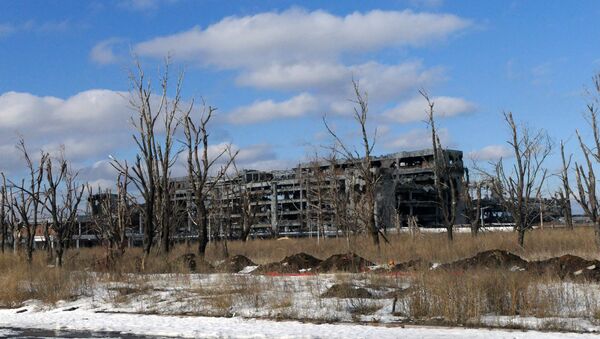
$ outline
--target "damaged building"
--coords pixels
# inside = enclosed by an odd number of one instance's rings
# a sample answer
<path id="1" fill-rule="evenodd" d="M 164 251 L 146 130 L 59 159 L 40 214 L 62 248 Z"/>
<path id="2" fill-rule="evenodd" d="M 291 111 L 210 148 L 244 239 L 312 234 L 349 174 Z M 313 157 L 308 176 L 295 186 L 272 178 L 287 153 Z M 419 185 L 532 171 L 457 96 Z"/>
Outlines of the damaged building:
<path id="1" fill-rule="evenodd" d="M 365 187 L 359 169 L 362 159 L 355 161 L 315 161 L 301 164 L 292 169 L 281 171 L 268 171 L 246 170 L 237 175 L 221 179 L 210 194 L 208 205 L 211 234 L 236 238 L 241 236 L 245 229 L 250 229 L 250 236 L 328 236 L 361 229 L 361 211 Z M 421 227 L 435 227 L 441 225 L 441 217 L 436 197 L 433 150 L 426 150 L 394 153 L 371 158 L 371 170 L 378 178 L 375 193 L 376 225 L 381 229 L 394 229 L 406 226 L 410 217 Z M 451 179 L 455 182 L 456 198 L 460 202 L 461 179 L 464 173 L 462 152 L 457 150 L 443 150 Z M 173 179 L 175 203 L 182 209 L 188 209 L 193 202 L 187 177 Z M 180 225 L 178 233 L 194 233 L 192 225 L 188 223 Z M 458 203 L 458 214 L 460 219 L 462 204 Z"/>

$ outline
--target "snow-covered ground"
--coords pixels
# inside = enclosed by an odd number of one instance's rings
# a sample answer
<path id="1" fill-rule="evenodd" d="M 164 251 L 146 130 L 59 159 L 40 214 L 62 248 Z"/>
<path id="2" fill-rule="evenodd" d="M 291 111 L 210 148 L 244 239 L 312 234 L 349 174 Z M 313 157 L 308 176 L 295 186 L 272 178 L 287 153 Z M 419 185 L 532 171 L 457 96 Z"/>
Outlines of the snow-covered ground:
<path id="1" fill-rule="evenodd" d="M 571 283 L 556 284 L 548 287 L 562 293 L 565 300 L 588 301 L 572 303 L 577 307 L 565 305 L 554 318 L 506 317 L 492 315 L 484 316 L 479 322 L 494 327 L 526 328 L 544 330 L 570 330 L 581 333 L 556 333 L 529 331 L 400 326 L 406 319 L 398 314 L 406 314 L 406 303 L 398 298 L 396 313 L 392 314 L 393 299 L 388 293 L 402 291 L 410 285 L 409 277 L 366 274 L 326 274 L 310 276 L 282 276 L 276 277 L 246 274 L 186 274 L 124 275 L 116 278 L 100 274 L 93 274 L 96 282 L 91 290 L 83 291 L 78 300 L 58 302 L 55 306 L 30 300 L 18 309 L 0 309 L 0 336 L 10 336 L 10 328 L 52 330 L 69 330 L 180 337 L 285 338 L 460 338 L 582 338 L 600 332 L 600 327 L 594 319 L 590 319 L 589 310 L 594 309 L 598 287 Z M 322 296 L 333 284 L 350 283 L 367 291 L 372 297 L 348 298 Z M 262 319 L 300 319 L 308 322 L 286 321 L 271 321 Z"/>
<path id="2" fill-rule="evenodd" d="M 428 327 L 392 327 L 368 325 L 340 324 L 317 324 L 288 321 L 277 322 L 265 320 L 213 317 L 193 317 L 126 314 L 116 314 L 98 313 L 82 305 L 78 310 L 66 311 L 62 308 L 40 311 L 30 311 L 19 313 L 14 310 L 0 310 L 0 327 L 11 327 L 56 330 L 80 330 L 104 332 L 115 332 L 129 334 L 200 338 L 381 338 L 483 338 L 487 339 L 504 338 L 580 338 L 593 337 L 593 334 L 559 333 L 528 331 Z M 10 330 L 0 330 L 0 335 L 10 335 Z"/>

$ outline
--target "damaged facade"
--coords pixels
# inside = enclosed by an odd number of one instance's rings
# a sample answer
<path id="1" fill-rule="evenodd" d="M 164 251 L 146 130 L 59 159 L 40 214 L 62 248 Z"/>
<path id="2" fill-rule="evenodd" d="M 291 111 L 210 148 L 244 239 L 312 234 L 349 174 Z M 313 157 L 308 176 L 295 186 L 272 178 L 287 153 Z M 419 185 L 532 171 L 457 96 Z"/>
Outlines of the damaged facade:
<path id="1" fill-rule="evenodd" d="M 223 179 L 216 185 L 209 202 L 211 234 L 238 238 L 249 225 L 253 236 L 303 236 L 334 235 L 341 232 L 361 229 L 361 208 L 363 201 L 364 183 L 359 174 L 359 162 L 343 161 L 339 160 L 304 163 L 292 169 L 283 171 L 263 171 L 247 170 L 234 177 Z M 375 205 L 377 225 L 380 229 L 394 229 L 406 226 L 409 217 L 413 216 L 420 227 L 435 227 L 441 224 L 434 183 L 433 150 L 401 152 L 375 157 L 371 160 L 371 169 L 379 178 L 375 191 Z M 455 182 L 457 200 L 460 202 L 461 188 L 460 182 L 464 172 L 462 152 L 457 150 L 444 150 L 452 178 Z M 181 210 L 188 209 L 192 201 L 187 177 L 172 180 L 175 189 L 174 199 Z M 178 233 L 194 233 L 192 225 L 180 225 Z M 458 216 L 464 206 L 459 202 Z M 457 224 L 463 223 L 460 216 Z"/>

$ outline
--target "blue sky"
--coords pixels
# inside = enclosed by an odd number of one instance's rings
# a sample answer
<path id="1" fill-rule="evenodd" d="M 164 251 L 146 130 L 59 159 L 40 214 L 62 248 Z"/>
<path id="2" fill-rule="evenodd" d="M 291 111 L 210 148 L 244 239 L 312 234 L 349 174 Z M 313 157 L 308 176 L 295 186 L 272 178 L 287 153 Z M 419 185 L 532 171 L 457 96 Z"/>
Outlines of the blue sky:
<path id="1" fill-rule="evenodd" d="M 17 135 L 23 134 L 32 148 L 56 149 L 64 143 L 68 154 L 89 180 L 102 185 L 112 181 L 108 153 L 125 158 L 132 155 L 131 129 L 126 120 L 131 113 L 122 99 L 129 87 L 126 71 L 131 67 L 132 53 L 139 57 L 149 75 L 156 77 L 164 56 L 171 54 L 174 70 L 185 69 L 184 98 L 202 98 L 219 109 L 212 135 L 215 149 L 229 142 L 241 150 L 241 166 L 258 168 L 289 167 L 329 142 L 320 117 L 325 116 L 350 143 L 356 138 L 349 101 L 353 76 L 369 94 L 371 111 L 370 129 L 378 128 L 377 154 L 428 146 L 426 125 L 422 122 L 424 107 L 416 91 L 424 87 L 438 103 L 443 143 L 483 162 L 506 155 L 505 142 L 508 131 L 503 124 L 502 111 L 513 111 L 517 119 L 537 128 L 545 128 L 556 142 L 566 138 L 570 150 L 575 150 L 574 130 L 578 128 L 589 134 L 582 115 L 587 101 L 583 93 L 593 74 L 600 69 L 599 25 L 600 5 L 597 1 L 448 1 L 441 0 L 292 2 L 288 1 L 246 1 L 126 0 L 122 1 L 0 1 L 0 152 L 5 172 L 17 174 L 22 163 L 14 148 Z M 551 170 L 558 169 L 557 156 L 548 163 Z"/>

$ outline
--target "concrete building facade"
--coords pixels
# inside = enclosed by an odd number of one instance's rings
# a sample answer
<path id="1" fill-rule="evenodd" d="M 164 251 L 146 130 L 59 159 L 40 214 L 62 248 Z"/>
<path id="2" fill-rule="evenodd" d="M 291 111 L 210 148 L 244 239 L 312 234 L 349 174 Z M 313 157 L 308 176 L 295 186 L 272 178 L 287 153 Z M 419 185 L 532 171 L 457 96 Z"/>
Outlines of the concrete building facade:
<path id="1" fill-rule="evenodd" d="M 301 164 L 291 170 L 275 171 L 245 170 L 238 175 L 225 178 L 217 183 L 208 203 L 211 234 L 236 238 L 243 233 L 244 225 L 251 225 L 250 235 L 255 237 L 272 236 L 330 236 L 361 229 L 361 207 L 364 190 L 364 182 L 358 169 L 359 161 L 320 161 Z M 440 225 L 441 220 L 434 182 L 433 150 L 425 150 L 394 153 L 372 158 L 371 170 L 378 178 L 375 193 L 375 205 L 377 225 L 380 229 L 390 230 L 406 226 L 410 216 L 422 227 L 435 227 Z M 456 194 L 460 203 L 461 179 L 464 173 L 462 152 L 457 150 L 445 150 L 451 180 L 455 180 Z M 193 208 L 188 177 L 173 179 L 174 193 L 173 199 L 181 209 Z M 189 223 L 178 226 L 180 233 L 195 232 Z M 459 217 L 463 205 L 459 203 Z"/>

